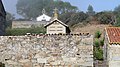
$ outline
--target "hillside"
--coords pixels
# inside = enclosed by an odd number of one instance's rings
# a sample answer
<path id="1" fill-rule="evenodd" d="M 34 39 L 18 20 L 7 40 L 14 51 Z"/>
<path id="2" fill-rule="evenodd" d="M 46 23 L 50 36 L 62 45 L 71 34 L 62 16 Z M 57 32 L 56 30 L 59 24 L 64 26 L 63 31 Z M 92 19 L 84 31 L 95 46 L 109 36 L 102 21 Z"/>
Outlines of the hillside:
<path id="1" fill-rule="evenodd" d="M 105 28 L 111 26 L 109 25 L 105 24 L 107 25 L 103 24 L 89 24 L 82 26 L 78 24 L 79 25 L 74 26 L 74 28 L 72 28 L 72 32 L 77 33 L 88 33 L 93 34 L 98 30 L 102 32 L 103 34 L 104 32 L 104 30 Z"/>

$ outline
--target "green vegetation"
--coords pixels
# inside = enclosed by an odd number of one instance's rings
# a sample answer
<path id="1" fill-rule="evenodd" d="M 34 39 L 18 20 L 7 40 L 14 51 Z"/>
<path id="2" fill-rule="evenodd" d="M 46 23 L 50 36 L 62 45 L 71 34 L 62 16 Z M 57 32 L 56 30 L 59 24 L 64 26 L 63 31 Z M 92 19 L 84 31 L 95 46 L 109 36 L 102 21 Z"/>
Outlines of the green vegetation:
<path id="1" fill-rule="evenodd" d="M 115 22 L 114 26 L 120 26 L 120 5 L 119 5 L 116 7 L 115 8 L 113 12 L 115 15 Z"/>
<path id="2" fill-rule="evenodd" d="M 93 5 L 89 5 L 87 9 L 87 12 L 85 13 L 81 11 L 77 7 L 72 5 L 68 2 L 65 2 L 61 0 L 60 1 L 48 0 L 34 0 L 36 1 L 32 0 L 18 0 L 16 7 L 17 9 L 17 13 L 25 18 L 23 19 L 19 19 L 22 20 L 35 20 L 35 18 L 42 14 L 42 9 L 44 8 L 46 11 L 47 15 L 52 16 L 53 16 L 53 9 L 56 7 L 58 10 L 60 20 L 69 25 L 70 26 L 74 26 L 76 24 L 82 23 L 82 25 L 85 21 L 86 24 L 91 21 L 98 21 L 98 24 L 111 24 L 115 26 L 120 26 L 120 21 L 119 23 L 120 19 L 119 20 L 120 16 L 120 5 L 116 7 L 113 11 L 107 11 L 95 12 L 93 7 L 91 6 Z"/>
<path id="3" fill-rule="evenodd" d="M 104 44 L 104 39 L 101 38 L 101 32 L 100 31 L 96 31 L 95 33 L 94 44 L 94 59 L 97 60 L 103 60 L 103 52 L 102 48 Z"/>
<path id="4" fill-rule="evenodd" d="M 41 33 L 45 34 L 46 32 L 45 33 L 45 28 L 41 27 L 36 27 L 34 28 L 17 28 L 13 29 L 7 28 L 6 30 L 6 34 L 7 36 L 18 35 L 25 35 L 27 33 L 40 34 Z"/>
<path id="5" fill-rule="evenodd" d="M 69 12 L 76 12 L 78 10 L 77 7 L 73 6 L 68 2 L 59 1 L 47 0 L 18 0 L 16 7 L 17 9 L 17 13 L 21 15 L 26 19 L 34 19 L 40 15 L 42 14 L 43 7 L 45 9 L 48 15 L 52 16 L 53 14 L 53 9 L 55 9 L 55 7 L 58 9 L 60 14 L 66 13 Z"/>
<path id="6" fill-rule="evenodd" d="M 104 44 L 104 38 L 100 40 L 100 46 L 103 46 Z"/>
<path id="7" fill-rule="evenodd" d="M 84 24 L 85 21 L 86 23 L 86 21 L 88 17 L 88 16 L 86 13 L 82 12 L 73 13 L 75 12 L 69 12 L 67 13 L 61 14 L 59 18 L 59 19 L 70 26 L 74 26 L 76 24 L 80 23 Z M 63 17 L 64 17 L 64 18 L 63 19 Z"/>
<path id="8" fill-rule="evenodd" d="M 94 16 L 95 15 L 95 11 L 93 9 L 92 5 L 89 5 L 87 11 L 88 9 L 87 14 L 90 16 Z"/>
<path id="9" fill-rule="evenodd" d="M 99 44 L 99 40 L 97 39 L 95 39 L 94 44 L 94 46 L 98 48 L 100 45 Z"/>
<path id="10" fill-rule="evenodd" d="M 73 28 L 77 26 L 77 27 L 81 27 L 84 26 L 91 21 L 98 21 L 98 24 L 111 24 L 115 26 L 120 26 L 120 5 L 115 8 L 114 11 L 105 11 L 97 12 L 97 13 L 95 12 L 93 7 L 91 6 L 93 5 L 89 5 L 86 13 L 83 13 L 85 12 L 79 10 L 77 7 L 72 5 L 68 2 L 61 1 L 45 0 L 18 0 L 17 5 L 16 3 L 17 13 L 20 15 L 24 17 L 24 19 L 18 19 L 21 20 L 35 20 L 35 18 L 42 14 L 42 9 L 44 8 L 46 11 L 47 15 L 52 16 L 53 16 L 53 9 L 56 7 L 57 8 L 59 12 L 58 11 L 59 15 L 59 19 L 71 27 L 73 27 Z M 6 21 L 7 21 L 6 23 L 6 27 L 9 27 L 6 30 L 6 35 L 23 35 L 27 33 L 45 33 L 45 29 L 43 28 L 38 28 L 22 29 L 10 29 L 12 20 L 15 20 L 14 15 L 11 14 L 7 12 Z M 98 38 L 98 40 L 99 41 L 95 40 L 94 44 L 95 43 L 97 46 L 95 47 L 98 47 L 98 41 L 99 42 L 100 47 L 101 45 L 102 47 L 104 40 L 105 39 L 101 40 L 99 39 L 101 36 L 100 30 L 99 32 L 98 30 L 95 34 L 95 38 Z"/>
<path id="11" fill-rule="evenodd" d="M 30 0 L 18 0 L 16 7 L 17 7 L 17 13 L 22 16 L 23 16 L 25 20 L 29 20 L 33 19 L 31 20 L 37 19 L 35 18 L 42 14 L 43 7 L 46 11 L 47 15 L 52 16 L 53 16 L 53 14 L 55 7 L 58 9 L 59 17 L 59 19 L 65 23 L 70 26 L 72 26 L 76 24 L 85 22 L 88 17 L 88 14 L 85 13 L 81 11 L 80 12 L 76 6 L 72 6 L 69 2 L 58 1 L 48 0 L 34 0 L 36 1 Z"/>
<path id="12" fill-rule="evenodd" d="M 100 48 L 96 48 L 94 54 L 94 55 L 97 61 L 98 60 L 103 60 L 103 50 Z"/>
<path id="13" fill-rule="evenodd" d="M 96 31 L 95 34 L 95 38 L 98 38 L 98 40 L 101 36 L 101 32 L 100 31 Z"/>
<path id="14" fill-rule="evenodd" d="M 104 44 L 104 39 L 101 39 L 95 38 L 94 42 L 94 46 L 97 48 L 99 48 L 103 46 Z"/>
<path id="15" fill-rule="evenodd" d="M 116 24 L 115 22 L 114 26 L 120 27 L 120 16 L 116 18 Z"/>
<path id="16" fill-rule="evenodd" d="M 112 11 L 104 11 L 97 13 L 95 16 L 96 20 L 99 21 L 100 24 L 113 24 L 115 19 L 114 16 L 114 15 Z"/>

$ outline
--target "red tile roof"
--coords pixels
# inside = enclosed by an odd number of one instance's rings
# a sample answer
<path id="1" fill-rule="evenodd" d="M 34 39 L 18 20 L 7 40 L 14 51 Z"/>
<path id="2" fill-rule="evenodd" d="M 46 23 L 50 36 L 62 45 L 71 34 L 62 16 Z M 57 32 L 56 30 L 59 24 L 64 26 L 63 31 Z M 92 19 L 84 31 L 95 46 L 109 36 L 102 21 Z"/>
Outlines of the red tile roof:
<path id="1" fill-rule="evenodd" d="M 107 35 L 110 43 L 120 43 L 120 27 L 110 27 L 106 28 Z"/>

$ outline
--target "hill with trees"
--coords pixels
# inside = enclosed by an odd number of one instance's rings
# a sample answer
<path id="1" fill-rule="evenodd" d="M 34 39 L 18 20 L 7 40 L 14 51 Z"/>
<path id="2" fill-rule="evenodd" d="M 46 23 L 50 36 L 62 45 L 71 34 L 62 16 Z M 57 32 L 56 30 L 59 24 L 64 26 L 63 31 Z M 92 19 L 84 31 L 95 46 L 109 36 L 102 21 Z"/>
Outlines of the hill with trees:
<path id="1" fill-rule="evenodd" d="M 93 5 L 89 5 L 87 9 L 87 12 L 86 13 L 82 11 L 80 11 L 77 7 L 72 5 L 68 2 L 64 2 L 61 0 L 55 1 L 57 0 L 18 0 L 16 7 L 17 9 L 17 13 L 22 16 L 25 18 L 23 19 L 30 20 L 35 20 L 35 18 L 39 15 L 41 15 L 43 7 L 45 9 L 48 15 L 53 16 L 53 10 L 55 7 L 58 8 L 59 14 L 59 19 L 70 26 L 73 26 L 77 24 L 84 24 L 88 23 L 92 21 L 98 21 L 98 24 L 111 24 L 115 26 L 120 26 L 119 17 L 120 19 L 120 6 L 118 6 L 113 10 L 115 11 L 107 11 L 95 12 L 93 7 L 91 6 Z"/>
<path id="2" fill-rule="evenodd" d="M 45 9 L 48 14 L 48 15 L 52 16 L 53 14 L 53 9 L 56 8 L 58 9 L 60 14 L 61 14 L 69 12 L 75 12 L 79 9 L 75 6 L 73 6 L 68 2 L 59 1 L 49 0 L 18 0 L 16 7 L 17 7 L 17 13 L 21 15 L 26 19 L 32 19 L 32 20 L 36 18 L 37 17 L 39 17 L 37 16 L 42 14 L 43 7 Z"/>
<path id="3" fill-rule="evenodd" d="M 59 16 L 58 20 L 59 19 L 68 25 L 69 25 L 69 26 L 73 32 L 91 32 L 91 34 L 95 34 L 93 33 L 99 28 L 103 29 L 101 30 L 102 32 L 104 28 L 110 25 L 115 26 L 120 26 L 120 5 L 116 7 L 113 11 L 106 11 L 96 12 L 94 11 L 94 7 L 91 6 L 93 5 L 89 5 L 87 9 L 87 12 L 86 13 L 82 11 L 75 6 L 72 5 L 68 2 L 64 2 L 61 0 L 56 0 L 58 1 L 54 0 L 18 0 L 17 5 L 16 3 L 17 13 L 20 15 L 24 17 L 24 19 L 16 19 L 18 20 L 35 20 L 37 16 L 42 14 L 43 7 L 46 11 L 46 12 L 49 16 L 53 16 L 54 7 L 55 8 L 57 8 L 59 12 Z M 7 12 L 6 21 L 7 21 L 6 24 L 7 29 L 6 30 L 6 35 L 15 35 L 16 33 L 17 31 L 21 31 L 20 35 L 26 34 L 24 33 L 29 32 L 32 30 L 35 29 L 34 28 L 28 29 L 10 29 L 12 20 L 14 20 L 15 19 L 14 15 Z M 42 31 L 37 31 L 38 29 L 42 29 L 40 28 L 35 28 L 36 32 L 35 30 L 33 33 L 41 33 L 43 33 L 41 32 L 45 33 L 45 31 L 44 26 Z M 88 28 L 89 26 L 89 30 Z M 15 33 L 13 33 L 14 31 Z M 19 35 L 18 33 L 17 34 Z"/>

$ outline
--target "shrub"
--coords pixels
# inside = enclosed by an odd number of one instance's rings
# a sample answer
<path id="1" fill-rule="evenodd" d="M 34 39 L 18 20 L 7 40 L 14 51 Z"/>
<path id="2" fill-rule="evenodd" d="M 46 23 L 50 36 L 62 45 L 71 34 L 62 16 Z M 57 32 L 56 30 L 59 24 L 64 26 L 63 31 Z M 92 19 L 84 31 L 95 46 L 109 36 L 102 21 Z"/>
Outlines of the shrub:
<path id="1" fill-rule="evenodd" d="M 95 39 L 94 44 L 95 47 L 99 47 L 100 45 L 99 44 L 99 40 L 97 39 Z"/>
<path id="2" fill-rule="evenodd" d="M 120 15 L 117 19 L 116 17 L 116 23 L 115 21 L 114 26 L 120 27 Z"/>
<path id="3" fill-rule="evenodd" d="M 43 27 L 38 27 L 34 28 L 17 28 L 13 29 L 7 28 L 6 30 L 6 34 L 7 36 L 18 35 L 25 35 L 27 33 L 33 33 L 38 34 L 42 33 L 45 34 L 46 32 L 45 33 L 45 28 Z"/>
<path id="4" fill-rule="evenodd" d="M 113 25 L 119 27 L 120 27 L 120 22 L 117 22 Z"/>
<path id="5" fill-rule="evenodd" d="M 97 49 L 96 49 L 94 53 L 94 57 L 98 60 L 103 60 L 103 50 L 99 48 Z"/>
<path id="6" fill-rule="evenodd" d="M 95 34 L 95 38 L 100 38 L 101 36 L 101 32 L 100 31 L 96 31 Z"/>
<path id="7" fill-rule="evenodd" d="M 103 46 L 104 44 L 104 39 L 101 39 L 100 42 L 100 46 Z"/>

